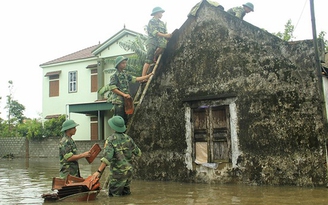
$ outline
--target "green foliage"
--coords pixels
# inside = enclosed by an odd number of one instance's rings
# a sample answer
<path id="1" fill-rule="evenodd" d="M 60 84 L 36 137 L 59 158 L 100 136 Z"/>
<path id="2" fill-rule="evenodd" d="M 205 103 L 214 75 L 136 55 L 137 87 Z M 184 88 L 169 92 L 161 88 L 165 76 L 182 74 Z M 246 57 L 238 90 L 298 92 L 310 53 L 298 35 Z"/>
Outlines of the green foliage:
<path id="1" fill-rule="evenodd" d="M 61 115 L 61 116 L 57 118 L 53 118 L 44 122 L 44 136 L 47 137 L 59 137 L 63 134 L 60 131 L 63 123 L 66 119 L 66 117 L 65 115 Z"/>
<path id="2" fill-rule="evenodd" d="M 145 44 L 147 37 L 143 35 L 137 35 L 133 41 L 129 40 L 127 41 L 120 41 L 119 44 L 121 47 L 127 51 L 132 51 L 136 54 L 129 56 L 129 60 L 128 61 L 126 69 L 125 67 L 126 72 L 134 76 L 141 76 L 143 67 L 146 58 L 147 52 L 147 48 L 146 50 Z M 108 74 L 111 75 L 116 71 L 116 68 L 108 68 L 103 71 L 104 72 Z M 106 58 L 105 63 L 111 64 L 114 64 L 116 60 L 112 59 L 107 59 Z M 99 89 L 100 90 L 105 91 L 107 85 L 106 85 Z M 102 95 L 106 93 L 102 92 Z"/>
<path id="3" fill-rule="evenodd" d="M 283 33 L 280 32 L 276 33 L 272 33 L 283 40 L 288 41 L 293 40 L 294 38 L 293 34 L 294 30 L 294 25 L 292 25 L 292 22 L 290 18 L 285 25 L 285 29 Z"/>
<path id="4" fill-rule="evenodd" d="M 325 51 L 328 52 L 328 40 L 325 39 L 326 32 L 325 31 L 321 31 L 318 36 L 318 38 L 323 40 L 325 48 Z"/>
<path id="5" fill-rule="evenodd" d="M 125 41 L 120 41 L 119 44 L 121 47 L 127 51 L 132 51 L 136 54 L 129 56 L 129 58 L 126 69 L 125 70 L 130 74 L 134 76 L 141 76 L 143 65 L 145 61 L 147 53 L 147 50 L 145 46 L 145 42 L 147 39 L 147 37 L 143 35 L 137 35 L 135 39 L 132 42 L 131 40 Z M 111 74 L 115 72 L 117 70 L 114 68 L 109 68 L 104 70 L 105 73 Z M 109 63 L 114 64 L 115 59 L 107 59 L 106 58 L 105 63 Z"/>
<path id="6" fill-rule="evenodd" d="M 147 37 L 142 35 L 137 35 L 134 41 L 124 41 L 119 42 L 119 45 L 124 49 L 127 51 L 133 51 L 143 61 L 145 60 L 147 52 L 147 50 L 145 46 L 145 43 L 147 39 Z"/>
<path id="7" fill-rule="evenodd" d="M 7 102 L 5 107 L 8 111 L 8 119 L 9 129 L 11 129 L 11 125 L 10 127 L 11 124 L 17 125 L 16 124 L 22 123 L 25 118 L 26 117 L 22 114 L 25 110 L 25 106 L 21 104 L 16 100 L 13 99 L 13 90 L 14 86 L 12 80 L 8 81 L 9 95 L 7 95 Z"/>
<path id="8" fill-rule="evenodd" d="M 22 123 L 25 118 L 24 114 L 23 113 L 25 110 L 25 106 L 21 104 L 17 101 L 15 100 L 11 100 L 11 102 L 9 106 L 11 118 L 12 122 L 17 124 L 18 123 Z"/>
<path id="9" fill-rule="evenodd" d="M 292 25 L 292 23 L 290 19 L 289 19 L 285 25 L 285 29 L 283 33 L 280 32 L 276 33 L 272 33 L 283 40 L 288 41 L 293 40 L 294 38 L 293 34 L 294 30 L 294 25 Z M 328 42 L 325 38 L 326 33 L 325 31 L 321 31 L 318 36 L 318 38 L 322 39 L 324 43 L 326 53 L 327 51 L 328 53 Z"/>
<path id="10" fill-rule="evenodd" d="M 39 140 L 43 139 L 43 128 L 42 124 L 39 120 L 35 119 L 27 119 L 25 122 L 17 125 L 17 130 L 19 134 L 19 136 L 26 137 L 30 140 Z"/>
<path id="11" fill-rule="evenodd" d="M 9 124 L 7 121 L 0 119 L 0 137 L 26 137 L 30 140 L 41 140 L 47 137 L 53 137 L 51 136 L 59 137 L 63 134 L 60 132 L 62 124 L 66 119 L 65 115 L 61 115 L 60 117 L 51 119 L 47 121 L 45 121 L 43 126 L 41 121 L 37 119 L 25 119 L 22 123 L 14 124 Z"/>
<path id="12" fill-rule="evenodd" d="M 135 41 L 131 41 L 119 42 L 119 45 L 124 49 L 128 51 L 130 50 L 134 52 L 135 54 L 129 58 L 127 69 L 127 71 L 136 76 L 140 76 L 142 72 L 142 68 L 146 58 L 147 52 L 147 50 L 145 46 L 145 43 L 147 39 L 147 37 L 142 35 L 138 35 L 134 40 Z"/>
<path id="13" fill-rule="evenodd" d="M 1 119 L 0 120 L 0 136 L 3 137 L 15 137 L 16 135 L 15 129 L 13 129 L 13 126 L 6 121 Z"/>
<path id="14" fill-rule="evenodd" d="M 43 126 L 41 121 L 37 119 L 26 119 L 23 113 L 25 110 L 25 106 L 21 104 L 17 101 L 13 99 L 13 81 L 8 81 L 9 94 L 7 97 L 7 102 L 5 107 L 8 111 L 8 119 L 4 120 L 0 118 L 0 137 L 26 137 L 30 140 L 40 140 L 45 137 L 52 136 L 61 136 L 61 132 L 60 132 L 62 124 L 66 119 L 65 115 L 61 115 L 60 117 L 51 119 L 46 121 Z"/>

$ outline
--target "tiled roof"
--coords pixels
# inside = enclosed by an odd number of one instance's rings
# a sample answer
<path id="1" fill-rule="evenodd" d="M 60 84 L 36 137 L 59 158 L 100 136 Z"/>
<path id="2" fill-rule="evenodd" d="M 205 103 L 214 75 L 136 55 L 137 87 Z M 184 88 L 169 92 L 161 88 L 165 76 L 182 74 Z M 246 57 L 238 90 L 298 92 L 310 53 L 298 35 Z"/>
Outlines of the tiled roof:
<path id="1" fill-rule="evenodd" d="M 40 65 L 41 66 L 47 65 L 64 62 L 76 60 L 89 58 L 92 57 L 96 57 L 91 52 L 99 46 L 99 44 L 96 45 L 92 46 L 81 50 L 73 53 L 47 62 Z"/>

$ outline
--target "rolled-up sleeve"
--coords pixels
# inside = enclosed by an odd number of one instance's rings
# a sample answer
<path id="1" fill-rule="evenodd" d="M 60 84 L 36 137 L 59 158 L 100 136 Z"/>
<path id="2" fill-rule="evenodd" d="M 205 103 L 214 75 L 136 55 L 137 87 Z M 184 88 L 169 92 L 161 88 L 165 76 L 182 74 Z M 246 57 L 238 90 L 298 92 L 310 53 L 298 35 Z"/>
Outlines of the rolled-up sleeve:
<path id="1" fill-rule="evenodd" d="M 114 75 L 116 74 L 112 74 L 110 78 L 109 85 L 108 83 L 109 90 L 112 90 L 118 88 L 117 86 L 119 82 L 118 81 L 116 76 Z"/>

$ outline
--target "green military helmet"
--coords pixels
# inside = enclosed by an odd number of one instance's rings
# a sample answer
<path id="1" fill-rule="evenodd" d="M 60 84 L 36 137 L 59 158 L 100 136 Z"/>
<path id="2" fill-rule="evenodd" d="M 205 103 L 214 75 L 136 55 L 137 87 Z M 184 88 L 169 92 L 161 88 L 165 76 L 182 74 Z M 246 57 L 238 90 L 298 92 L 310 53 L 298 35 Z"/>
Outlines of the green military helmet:
<path id="1" fill-rule="evenodd" d="M 242 5 L 245 6 L 251 9 L 251 11 L 255 12 L 254 11 L 254 5 L 252 3 L 248 2 L 245 4 Z"/>
<path id="2" fill-rule="evenodd" d="M 72 120 L 69 119 L 65 121 L 62 125 L 61 133 L 62 132 L 68 130 L 75 127 L 79 125 L 79 124 L 76 123 Z"/>
<path id="3" fill-rule="evenodd" d="M 124 119 L 120 116 L 114 116 L 108 120 L 108 123 L 110 127 L 114 130 L 118 132 L 122 132 L 121 133 L 125 131 L 126 129 L 125 123 Z"/>
<path id="4" fill-rule="evenodd" d="M 118 56 L 115 60 L 115 67 L 116 69 L 118 65 L 124 60 L 126 60 L 127 62 L 128 58 L 126 58 L 123 56 Z"/>
<path id="5" fill-rule="evenodd" d="M 151 15 L 152 16 L 154 16 L 156 13 L 161 12 L 165 12 L 165 10 L 164 10 L 160 7 L 156 7 L 154 8 L 153 9 Z"/>

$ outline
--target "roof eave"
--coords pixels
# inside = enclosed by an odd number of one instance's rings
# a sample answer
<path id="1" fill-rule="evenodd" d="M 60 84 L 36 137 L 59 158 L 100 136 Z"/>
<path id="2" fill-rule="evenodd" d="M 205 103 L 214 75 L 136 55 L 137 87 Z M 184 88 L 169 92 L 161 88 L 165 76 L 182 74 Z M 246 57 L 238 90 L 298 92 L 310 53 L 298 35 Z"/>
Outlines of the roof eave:
<path id="1" fill-rule="evenodd" d="M 55 66 L 59 66 L 67 64 L 77 63 L 87 61 L 93 60 L 97 60 L 97 58 L 95 55 L 94 57 L 90 57 L 86 58 L 73 60 L 60 62 L 56 63 L 44 64 L 38 65 L 42 68 L 52 67 Z"/>
<path id="2" fill-rule="evenodd" d="M 141 34 L 127 29 L 123 29 L 117 33 L 102 44 L 94 50 L 93 49 L 92 54 L 96 56 L 100 53 L 107 48 L 125 35 L 128 34 L 136 36 Z"/>

